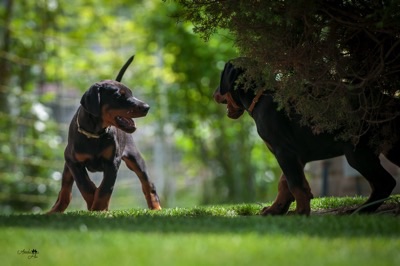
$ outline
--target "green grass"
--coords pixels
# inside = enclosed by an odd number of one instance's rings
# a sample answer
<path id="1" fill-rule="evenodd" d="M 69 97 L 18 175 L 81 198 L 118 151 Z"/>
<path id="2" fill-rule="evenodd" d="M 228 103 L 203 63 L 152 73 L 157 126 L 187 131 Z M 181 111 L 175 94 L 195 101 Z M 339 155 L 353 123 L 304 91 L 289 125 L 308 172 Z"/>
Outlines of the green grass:
<path id="1" fill-rule="evenodd" d="M 238 265 L 400 265 L 400 220 L 398 216 L 388 215 L 351 215 L 341 216 L 327 215 L 268 217 L 257 216 L 261 206 L 256 204 L 242 204 L 186 208 L 171 208 L 156 212 L 141 209 L 101 212 L 76 211 L 58 215 L 25 214 L 5 216 L 0 216 L 0 265 L 7 265 Z M 340 207 L 344 205 L 356 205 L 366 199 L 359 198 L 324 198 L 313 200 L 313 210 Z M 37 249 L 37 258 L 29 259 L 27 254 L 16 254 L 21 250 Z M 399 201 L 399 196 L 393 197 L 393 201 Z"/>

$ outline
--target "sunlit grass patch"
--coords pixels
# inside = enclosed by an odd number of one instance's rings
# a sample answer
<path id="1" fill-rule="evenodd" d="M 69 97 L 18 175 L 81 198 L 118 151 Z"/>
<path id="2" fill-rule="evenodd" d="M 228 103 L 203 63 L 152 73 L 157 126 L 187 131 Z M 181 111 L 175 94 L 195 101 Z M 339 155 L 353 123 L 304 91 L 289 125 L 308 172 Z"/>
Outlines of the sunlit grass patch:
<path id="1" fill-rule="evenodd" d="M 102 212 L 72 211 L 64 214 L 48 215 L 29 214 L 0 216 L 0 245 L 2 249 L 0 260 L 2 265 L 23 265 L 29 259 L 17 253 L 20 249 L 35 249 L 39 251 L 37 262 L 43 265 L 115 265 L 225 265 L 327 265 L 397 265 L 400 261 L 400 224 L 398 216 L 377 214 L 371 215 L 327 215 L 262 217 L 258 215 L 261 208 L 267 204 L 247 204 L 200 206 L 189 208 L 166 208 L 161 211 L 152 211 L 145 209 L 131 209 Z M 312 201 L 313 210 L 361 204 L 366 198 L 317 198 Z M 398 201 L 398 195 L 391 200 Z"/>
<path id="2" fill-rule="evenodd" d="M 367 198 L 359 196 L 354 196 L 356 197 L 326 197 L 313 199 L 311 202 L 311 206 L 313 210 L 338 208 L 346 206 L 351 207 L 349 206 L 357 207 L 357 206 L 362 204 L 363 202 L 367 200 Z"/>

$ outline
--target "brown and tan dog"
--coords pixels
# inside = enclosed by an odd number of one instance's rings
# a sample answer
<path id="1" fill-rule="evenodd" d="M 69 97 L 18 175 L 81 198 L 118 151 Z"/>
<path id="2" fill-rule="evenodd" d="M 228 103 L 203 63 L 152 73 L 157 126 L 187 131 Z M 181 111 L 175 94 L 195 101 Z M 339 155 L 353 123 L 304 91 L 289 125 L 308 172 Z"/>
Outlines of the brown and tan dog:
<path id="1" fill-rule="evenodd" d="M 110 198 L 112 194 L 121 160 L 125 161 L 128 168 L 136 173 L 141 182 L 143 191 L 149 208 L 157 210 L 161 208 L 154 184 L 150 181 L 143 158 L 137 148 L 131 135 L 136 129 L 136 125 L 133 119 L 146 116 L 150 106 L 133 96 L 131 90 L 120 82 L 125 71 L 134 58 L 132 56 L 120 71 L 115 81 L 107 80 L 93 84 L 82 96 L 81 103 L 70 124 L 68 138 L 68 143 L 64 153 L 65 164 L 62 176 L 62 185 L 56 202 L 49 213 L 62 212 L 68 207 L 72 196 L 72 186 L 75 181 L 87 205 L 87 209 L 93 211 L 108 210 Z M 89 178 L 87 171 L 96 172 L 104 172 L 102 183 L 97 187 Z"/>

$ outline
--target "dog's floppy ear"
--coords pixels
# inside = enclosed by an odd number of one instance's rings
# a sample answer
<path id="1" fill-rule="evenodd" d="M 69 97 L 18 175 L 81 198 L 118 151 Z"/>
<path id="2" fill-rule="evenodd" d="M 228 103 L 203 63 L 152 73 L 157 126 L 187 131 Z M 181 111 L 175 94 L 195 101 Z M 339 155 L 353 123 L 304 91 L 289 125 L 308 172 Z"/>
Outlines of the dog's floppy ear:
<path id="1" fill-rule="evenodd" d="M 86 91 L 82 97 L 80 102 L 82 106 L 86 111 L 95 116 L 98 117 L 101 115 L 100 104 L 101 99 L 100 94 L 100 90 L 101 86 L 99 83 L 95 83 Z"/>
<path id="2" fill-rule="evenodd" d="M 224 69 L 221 75 L 220 88 L 220 92 L 223 96 L 226 93 L 235 89 L 236 82 L 239 76 L 240 75 L 244 72 L 243 69 L 234 66 L 234 64 L 230 61 L 228 61 L 225 65 Z"/>

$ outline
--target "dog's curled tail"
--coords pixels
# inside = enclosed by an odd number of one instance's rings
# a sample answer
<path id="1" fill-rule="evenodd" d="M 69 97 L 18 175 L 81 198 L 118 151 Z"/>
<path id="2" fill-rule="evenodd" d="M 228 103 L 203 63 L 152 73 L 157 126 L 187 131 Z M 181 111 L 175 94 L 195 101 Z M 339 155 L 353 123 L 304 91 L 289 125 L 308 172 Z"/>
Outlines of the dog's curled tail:
<path id="1" fill-rule="evenodd" d="M 134 58 L 135 55 L 131 56 L 123 66 L 119 72 L 115 80 L 119 82 L 121 82 L 123 76 L 126 70 L 132 62 Z"/>

